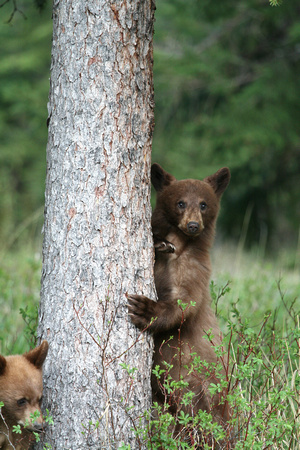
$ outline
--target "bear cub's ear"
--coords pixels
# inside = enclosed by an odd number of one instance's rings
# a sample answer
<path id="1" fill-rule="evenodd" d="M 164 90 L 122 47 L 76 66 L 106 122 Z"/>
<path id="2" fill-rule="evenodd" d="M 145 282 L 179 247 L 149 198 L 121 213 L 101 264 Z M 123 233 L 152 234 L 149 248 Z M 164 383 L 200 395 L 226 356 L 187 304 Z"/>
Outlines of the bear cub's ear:
<path id="1" fill-rule="evenodd" d="M 202 180 L 211 185 L 215 192 L 218 197 L 220 197 L 228 186 L 230 179 L 230 170 L 226 167 L 220 169 L 214 174 L 205 178 L 206 179 Z"/>
<path id="2" fill-rule="evenodd" d="M 162 190 L 173 182 L 176 181 L 176 178 L 170 174 L 165 171 L 159 164 L 155 163 L 151 166 L 151 181 L 156 191 L 160 191 Z"/>
<path id="3" fill-rule="evenodd" d="M 0 355 L 0 376 L 4 375 L 5 370 L 6 366 L 7 362 L 6 364 L 6 360 L 4 356 Z"/>
<path id="4" fill-rule="evenodd" d="M 25 358 L 36 367 L 36 368 L 41 369 L 47 355 L 49 346 L 47 341 L 45 339 L 41 344 L 41 345 L 35 348 L 27 353 L 24 354 Z"/>

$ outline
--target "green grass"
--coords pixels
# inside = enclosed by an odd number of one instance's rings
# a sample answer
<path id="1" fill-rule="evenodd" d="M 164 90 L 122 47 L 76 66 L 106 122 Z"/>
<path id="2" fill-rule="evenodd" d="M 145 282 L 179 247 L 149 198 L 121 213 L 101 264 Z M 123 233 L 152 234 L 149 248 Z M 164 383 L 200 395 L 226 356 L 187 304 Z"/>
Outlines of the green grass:
<path id="1" fill-rule="evenodd" d="M 213 274 L 212 278 L 216 285 L 220 288 L 229 282 L 230 292 L 219 301 L 218 309 L 222 316 L 226 316 L 230 311 L 229 305 L 236 302 L 242 316 L 250 319 L 250 326 L 259 325 L 263 319 L 265 313 L 272 312 L 276 315 L 277 326 L 284 328 L 291 325 L 289 309 L 291 308 L 299 313 L 300 307 L 300 283 L 299 270 L 289 268 L 289 254 L 283 252 L 281 257 L 271 260 L 262 259 L 257 252 L 249 253 L 244 252 L 240 255 L 235 247 L 229 246 L 222 246 L 214 249 L 212 256 Z"/>
<path id="2" fill-rule="evenodd" d="M 35 327 L 40 293 L 41 261 L 40 253 L 36 250 L 34 246 L 27 246 L 23 248 L 15 251 L 8 251 L 0 253 L 0 309 L 1 313 L 0 328 L 0 353 L 5 355 L 17 353 L 22 353 L 29 350 L 31 346 L 35 344 L 32 334 L 32 327 Z M 26 322 L 22 317 L 20 310 L 24 310 L 23 315 L 25 316 Z"/>
<path id="3" fill-rule="evenodd" d="M 265 314 L 270 311 L 275 312 L 277 323 L 283 329 L 292 325 L 288 309 L 292 305 L 295 310 L 300 309 L 299 300 L 300 283 L 298 271 L 287 269 L 289 259 L 286 255 L 278 261 L 266 261 L 253 254 L 244 253 L 238 256 L 235 248 L 222 246 L 214 249 L 212 257 L 213 265 L 213 281 L 220 290 L 229 281 L 230 292 L 219 300 L 217 308 L 220 318 L 222 328 L 226 327 L 226 321 L 230 314 L 230 303 L 237 303 L 241 315 L 250 319 L 251 326 L 259 326 Z M 20 308 L 36 309 L 39 301 L 41 268 L 40 246 L 32 245 L 26 245 L 14 251 L 10 250 L 0 253 L 0 309 L 1 313 L 0 330 L 0 352 L 5 354 L 26 351 L 29 345 L 28 339 L 24 334 L 24 330 L 28 328 L 20 313 Z"/>
<path id="4" fill-rule="evenodd" d="M 234 449 L 294 449 L 298 448 L 300 429 L 299 401 L 300 395 L 300 328 L 299 271 L 289 269 L 291 258 L 289 254 L 282 252 L 280 258 L 269 260 L 259 258 L 256 253 L 240 253 L 234 249 L 222 247 L 214 250 L 213 255 L 214 267 L 212 295 L 226 343 L 230 348 L 231 391 L 234 429 L 238 431 L 239 439 Z"/>
<path id="5" fill-rule="evenodd" d="M 225 384 L 229 382 L 228 394 L 234 412 L 230 426 L 237 439 L 236 449 L 297 449 L 300 436 L 300 420 L 298 406 L 300 391 L 300 377 L 299 274 L 295 269 L 291 270 L 288 256 L 275 261 L 263 259 L 256 254 L 238 253 L 235 248 L 223 247 L 215 247 L 213 254 L 213 282 L 212 286 L 213 306 L 216 310 L 227 347 L 230 348 L 230 369 Z M 27 351 L 35 342 L 34 332 L 36 324 L 40 287 L 41 261 L 40 253 L 35 246 L 27 246 L 14 251 L 10 250 L 0 254 L 0 353 L 5 355 Z M 157 449 L 163 433 L 164 437 L 173 445 L 167 448 L 179 449 L 190 448 L 169 433 L 169 427 L 164 430 L 163 425 L 167 419 L 173 421 L 172 417 L 163 413 L 160 418 L 162 426 L 155 435 L 151 435 L 151 428 L 137 431 L 148 448 Z M 213 431 L 211 418 L 202 413 L 200 423 L 205 425 L 199 438 L 204 439 L 206 433 L 212 433 L 218 440 L 224 431 Z M 186 417 L 187 424 L 195 419 Z M 21 309 L 26 321 L 22 320 Z"/>

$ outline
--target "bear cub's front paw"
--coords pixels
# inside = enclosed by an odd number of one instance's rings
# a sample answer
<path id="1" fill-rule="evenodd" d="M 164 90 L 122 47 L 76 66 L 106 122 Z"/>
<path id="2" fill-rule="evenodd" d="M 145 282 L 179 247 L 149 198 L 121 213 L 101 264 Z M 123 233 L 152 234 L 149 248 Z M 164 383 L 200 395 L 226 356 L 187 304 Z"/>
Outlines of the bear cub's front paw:
<path id="1" fill-rule="evenodd" d="M 156 307 L 157 303 L 150 299 L 142 295 L 127 294 L 128 305 L 128 309 L 129 315 L 133 324 L 137 326 L 139 329 L 144 330 L 148 327 L 151 322 L 151 320 L 155 320 L 157 316 L 156 311 Z"/>
<path id="2" fill-rule="evenodd" d="M 176 247 L 171 243 L 167 241 L 160 241 L 154 244 L 155 251 L 157 251 L 165 253 L 174 253 L 176 249 Z"/>

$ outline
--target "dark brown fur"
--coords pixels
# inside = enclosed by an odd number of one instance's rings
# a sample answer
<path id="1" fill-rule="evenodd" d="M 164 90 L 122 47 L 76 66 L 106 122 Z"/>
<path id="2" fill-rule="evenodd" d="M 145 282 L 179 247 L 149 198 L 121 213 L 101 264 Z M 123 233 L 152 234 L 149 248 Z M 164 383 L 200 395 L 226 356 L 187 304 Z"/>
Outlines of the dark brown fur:
<path id="1" fill-rule="evenodd" d="M 4 450 L 14 448 L 17 450 L 26 450 L 36 441 L 31 431 L 41 432 L 43 428 L 43 419 L 40 405 L 43 387 L 42 380 L 42 366 L 47 355 L 48 349 L 48 345 L 47 341 L 43 341 L 41 345 L 30 351 L 22 355 L 13 355 L 5 357 L 0 355 L 0 399 L 4 404 L 1 410 L 0 421 L 0 448 Z M 40 412 L 40 416 L 33 424 L 29 416 L 36 411 Z M 21 425 L 22 434 L 13 433 L 12 429 L 14 425 Z"/>
<path id="2" fill-rule="evenodd" d="M 210 382 L 216 382 L 215 373 L 190 374 L 184 366 L 192 362 L 191 353 L 195 353 L 205 362 L 216 363 L 217 359 L 210 339 L 203 338 L 212 329 L 213 344 L 220 344 L 221 340 L 216 318 L 212 310 L 209 287 L 211 268 L 209 252 L 214 238 L 215 225 L 219 209 L 220 199 L 230 180 L 229 168 L 224 168 L 201 181 L 192 179 L 177 181 L 174 177 L 163 170 L 158 164 L 153 164 L 151 176 L 153 185 L 157 192 L 157 200 L 152 219 L 152 229 L 156 251 L 155 272 L 155 281 L 158 298 L 157 303 L 142 295 L 128 295 L 130 316 L 133 323 L 142 330 L 146 328 L 153 333 L 155 346 L 153 367 L 158 365 L 164 369 L 163 360 L 174 366 L 169 372 L 174 379 L 178 379 L 182 375 L 195 395 L 192 409 L 194 413 L 201 409 L 211 412 L 217 421 L 222 423 L 229 419 L 228 406 L 220 405 L 219 396 L 211 397 L 206 389 Z M 152 379 L 153 399 L 163 405 L 164 397 L 161 391 L 160 382 L 153 375 Z M 178 299 L 189 306 L 183 311 L 178 304 Z M 172 411 L 176 414 L 177 404 L 170 401 Z M 152 317 L 155 319 L 149 327 Z M 196 302 L 193 307 L 190 302 Z"/>

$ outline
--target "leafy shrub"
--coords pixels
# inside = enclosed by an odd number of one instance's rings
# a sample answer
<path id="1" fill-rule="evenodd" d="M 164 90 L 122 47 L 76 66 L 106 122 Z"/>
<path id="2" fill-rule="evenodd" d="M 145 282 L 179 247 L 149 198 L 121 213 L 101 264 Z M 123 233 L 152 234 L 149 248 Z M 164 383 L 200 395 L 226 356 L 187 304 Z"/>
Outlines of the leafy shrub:
<path id="1" fill-rule="evenodd" d="M 211 412 L 201 411 L 194 414 L 192 406 L 193 392 L 186 392 L 186 384 L 183 379 L 173 380 L 170 375 L 171 366 L 155 367 L 153 373 L 162 381 L 161 388 L 165 400 L 163 406 L 154 403 L 152 411 L 146 413 L 148 424 L 147 428 L 138 428 L 136 432 L 140 443 L 144 443 L 150 449 L 208 449 L 212 448 L 227 449 L 298 449 L 300 434 L 299 399 L 300 387 L 300 372 L 299 361 L 300 339 L 299 313 L 295 311 L 294 302 L 287 304 L 281 293 L 281 298 L 289 315 L 291 327 L 287 329 L 280 329 L 276 319 L 276 311 L 267 313 L 262 319 L 260 324 L 254 327 L 250 325 L 250 320 L 240 314 L 237 304 L 231 303 L 231 318 L 227 323 L 227 332 L 224 337 L 224 347 L 228 349 L 228 364 L 224 350 L 219 347 L 214 347 L 221 364 L 226 364 L 225 375 L 218 375 L 218 383 L 211 383 L 208 388 L 211 394 L 220 393 L 220 401 L 229 401 L 232 413 L 231 418 L 225 427 L 213 421 Z M 217 292 L 212 284 L 212 295 L 217 304 L 223 295 L 229 292 L 228 283 Z M 190 369 L 197 376 L 201 368 L 201 363 L 194 355 Z M 176 417 L 171 414 L 170 405 L 174 398 L 178 405 Z M 215 366 L 210 368 L 215 376 Z M 186 413 L 188 404 L 191 412 Z"/>

